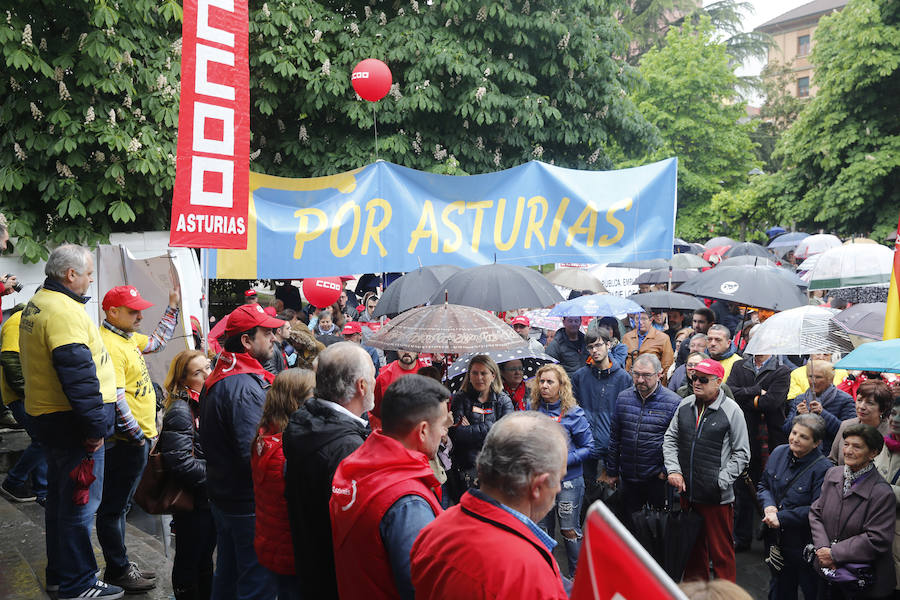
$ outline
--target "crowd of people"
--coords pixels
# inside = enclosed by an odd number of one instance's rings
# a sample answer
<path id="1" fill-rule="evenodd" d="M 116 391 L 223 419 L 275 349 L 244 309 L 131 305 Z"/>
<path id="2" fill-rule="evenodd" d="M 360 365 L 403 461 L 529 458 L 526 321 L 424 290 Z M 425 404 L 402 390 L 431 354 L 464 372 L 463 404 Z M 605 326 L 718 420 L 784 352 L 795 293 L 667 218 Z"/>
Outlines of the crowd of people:
<path id="1" fill-rule="evenodd" d="M 0 486 L 3 496 L 16 501 L 38 500 L 46 508 L 47 592 L 57 598 L 115 598 L 154 589 L 160 576 L 129 558 L 124 522 L 152 448 L 192 500 L 192 508 L 173 512 L 175 549 L 172 585 L 176 599 L 241 598 L 567 598 L 578 569 L 585 505 L 605 490 L 616 489 L 618 516 L 628 528 L 641 508 L 694 511 L 703 523 L 682 575 L 685 581 L 736 580 L 736 555 L 763 537 L 771 573 L 770 598 L 859 597 L 837 577 L 845 577 L 871 598 L 891 597 L 900 586 L 897 506 L 900 499 L 900 412 L 896 387 L 879 374 L 836 372 L 830 355 L 774 356 L 740 354 L 753 329 L 720 322 L 716 309 L 640 312 L 623 319 L 566 317 L 557 331 L 538 330 L 518 311 L 503 316 L 536 356 L 548 355 L 526 380 L 525 358 L 496 362 L 488 351 L 469 357 L 458 389 L 444 378 L 449 364 L 460 357 L 370 347 L 377 292 L 357 298 L 347 289 L 331 308 L 303 307 L 298 290 L 287 283 L 276 290 L 276 306 L 262 306 L 254 291 L 211 330 L 207 348 L 178 352 L 158 394 L 143 357 L 166 346 L 181 315 L 177 290 L 150 336 L 138 332 L 148 303 L 131 285 L 102 291 L 104 318 L 97 328 L 83 310 L 94 274 L 90 250 L 63 244 L 49 255 L 43 287 L 2 325 L 0 393 L 31 436 L 31 445 Z M 95 527 L 106 567 L 99 571 L 90 542 Z"/>

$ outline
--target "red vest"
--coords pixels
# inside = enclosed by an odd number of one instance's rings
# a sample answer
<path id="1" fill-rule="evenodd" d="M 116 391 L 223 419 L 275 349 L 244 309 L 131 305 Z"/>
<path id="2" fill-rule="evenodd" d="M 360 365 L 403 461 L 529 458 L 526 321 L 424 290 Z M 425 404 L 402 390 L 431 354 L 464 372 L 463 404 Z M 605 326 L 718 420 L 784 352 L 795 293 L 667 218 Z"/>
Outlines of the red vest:
<path id="1" fill-rule="evenodd" d="M 412 370 L 405 370 L 401 367 L 398 359 L 381 368 L 377 377 L 374 391 L 375 405 L 374 409 L 370 412 L 378 418 L 380 424 L 380 413 L 381 401 L 384 393 L 390 385 L 396 380 L 404 376 L 417 373 L 418 369 L 429 365 L 430 361 L 426 362 L 420 357 Z"/>
<path id="2" fill-rule="evenodd" d="M 435 493 L 441 489 L 424 454 L 405 448 L 402 444 L 378 430 L 369 436 L 365 443 L 341 462 L 333 478 L 330 510 L 338 589 L 341 600 L 370 600 L 399 598 L 387 554 L 380 536 L 380 523 L 389 508 L 404 495 L 419 495 L 427 501 L 437 516 L 442 511 Z"/>
<path id="3" fill-rule="evenodd" d="M 291 575 L 295 574 L 294 554 L 285 492 L 284 470 L 285 462 L 282 445 L 282 432 L 266 435 L 260 429 L 260 435 L 251 447 L 251 464 L 256 510 L 255 534 L 254 545 L 259 563 L 268 569 L 278 574 Z"/>
<path id="4" fill-rule="evenodd" d="M 424 528 L 413 545 L 411 553 L 411 577 L 416 593 L 416 600 L 469 600 L 476 598 L 531 600 L 568 600 L 556 561 L 553 556 L 528 527 L 507 511 L 467 492 L 462 497 L 459 505 L 453 506 Z"/>

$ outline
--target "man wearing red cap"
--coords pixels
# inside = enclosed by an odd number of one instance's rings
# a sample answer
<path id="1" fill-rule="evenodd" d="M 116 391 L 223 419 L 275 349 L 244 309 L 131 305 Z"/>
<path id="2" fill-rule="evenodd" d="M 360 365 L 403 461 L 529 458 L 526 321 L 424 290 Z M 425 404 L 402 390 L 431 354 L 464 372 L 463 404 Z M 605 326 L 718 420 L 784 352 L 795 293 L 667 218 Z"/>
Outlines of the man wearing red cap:
<path id="1" fill-rule="evenodd" d="M 258 303 L 258 299 L 257 292 L 253 289 L 248 289 L 244 291 L 245 304 L 254 304 Z"/>
<path id="2" fill-rule="evenodd" d="M 735 552 L 733 542 L 733 484 L 750 461 L 749 438 L 743 412 L 735 401 L 725 396 L 721 388 L 725 373 L 723 366 L 715 360 L 706 359 L 696 365 L 692 387 L 693 393 L 681 401 L 664 436 L 663 453 L 669 484 L 682 493 L 681 500 L 682 507 L 695 509 L 704 519 L 701 531 L 689 558 L 684 574 L 684 580 L 701 579 L 710 580 L 709 565 L 711 561 L 717 578 L 736 580 Z"/>
<path id="3" fill-rule="evenodd" d="M 530 321 L 527 316 L 520 315 L 513 318 L 510 322 L 510 324 L 519 335 L 528 342 L 529 349 L 536 353 L 544 353 L 544 348 L 537 339 L 532 338 L 530 335 Z"/>
<path id="4" fill-rule="evenodd" d="M 180 295 L 177 289 L 170 290 L 168 307 L 154 332 L 149 337 L 138 332 L 144 310 L 154 305 L 141 297 L 136 287 L 126 285 L 112 288 L 105 295 L 102 302 L 105 318 L 100 329 L 101 338 L 111 358 L 116 378 L 116 423 L 114 436 L 107 439 L 103 497 L 97 512 L 96 529 L 106 564 L 103 580 L 130 593 L 146 591 L 155 587 L 155 573 L 139 569 L 128 557 L 124 539 L 127 510 L 147 462 L 151 440 L 157 436 L 156 419 L 156 396 L 143 355 L 160 351 L 173 334 L 178 318 Z"/>
<path id="5" fill-rule="evenodd" d="M 200 436 L 207 462 L 207 491 L 217 532 L 217 558 L 213 584 L 212 598 L 270 599 L 276 597 L 276 587 L 272 574 L 259 564 L 254 547 L 255 507 L 250 462 L 250 448 L 262 414 L 266 393 L 275 377 L 262 366 L 273 354 L 274 330 L 286 322 L 269 316 L 259 304 L 244 304 L 227 315 L 224 347 L 213 372 L 206 380 L 200 399 Z"/>
<path id="6" fill-rule="evenodd" d="M 362 327 L 360 323 L 353 321 L 346 323 L 342 331 L 343 336 L 345 341 L 352 342 L 361 345 L 371 357 L 375 368 L 376 379 L 380 372 L 381 362 L 376 349 L 362 343 Z"/>

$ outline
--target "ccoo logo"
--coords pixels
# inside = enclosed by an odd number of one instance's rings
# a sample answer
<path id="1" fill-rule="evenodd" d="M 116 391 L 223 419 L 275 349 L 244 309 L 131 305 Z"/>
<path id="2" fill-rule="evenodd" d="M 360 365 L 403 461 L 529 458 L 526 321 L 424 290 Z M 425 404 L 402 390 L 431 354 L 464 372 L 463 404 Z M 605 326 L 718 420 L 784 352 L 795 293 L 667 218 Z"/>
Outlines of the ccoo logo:
<path id="1" fill-rule="evenodd" d="M 723 294 L 732 295 L 737 292 L 740 286 L 737 282 L 733 281 L 725 281 L 720 286 L 720 290 Z"/>

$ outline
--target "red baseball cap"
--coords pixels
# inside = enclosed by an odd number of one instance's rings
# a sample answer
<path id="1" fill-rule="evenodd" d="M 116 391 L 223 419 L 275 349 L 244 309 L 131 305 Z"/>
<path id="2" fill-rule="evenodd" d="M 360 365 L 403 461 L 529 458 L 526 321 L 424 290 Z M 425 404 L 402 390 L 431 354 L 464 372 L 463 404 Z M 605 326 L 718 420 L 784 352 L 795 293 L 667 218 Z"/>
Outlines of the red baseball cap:
<path id="1" fill-rule="evenodd" d="M 276 317 L 277 316 L 277 312 L 275 308 L 270 306 L 268 306 L 264 308 L 264 312 L 268 315 L 272 317 Z"/>
<path id="2" fill-rule="evenodd" d="M 256 327 L 274 328 L 281 327 L 285 321 L 269 316 L 259 304 L 247 304 L 238 307 L 228 315 L 225 333 L 228 337 L 247 331 Z"/>
<path id="3" fill-rule="evenodd" d="M 142 298 L 134 286 L 118 286 L 111 289 L 105 294 L 102 303 L 103 310 L 106 311 L 113 307 L 123 306 L 137 310 L 143 310 L 153 306 L 154 304 Z"/>
<path id="4" fill-rule="evenodd" d="M 244 296 L 248 298 L 253 297 L 257 295 L 256 291 L 252 289 L 249 289 L 244 291 Z"/>
<path id="5" fill-rule="evenodd" d="M 724 369 L 720 362 L 710 359 L 705 359 L 696 365 L 693 369 L 697 372 L 714 376 L 720 379 L 724 379 Z"/>
<path id="6" fill-rule="evenodd" d="M 513 318 L 510 322 L 511 326 L 519 325 L 523 325 L 530 328 L 530 320 L 524 316 L 520 315 Z"/>
<path id="7" fill-rule="evenodd" d="M 361 333 L 362 329 L 360 323 L 351 321 L 351 322 L 346 323 L 341 333 L 346 336 Z"/>

